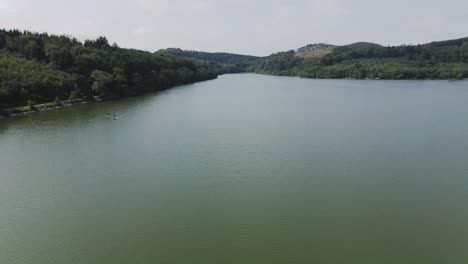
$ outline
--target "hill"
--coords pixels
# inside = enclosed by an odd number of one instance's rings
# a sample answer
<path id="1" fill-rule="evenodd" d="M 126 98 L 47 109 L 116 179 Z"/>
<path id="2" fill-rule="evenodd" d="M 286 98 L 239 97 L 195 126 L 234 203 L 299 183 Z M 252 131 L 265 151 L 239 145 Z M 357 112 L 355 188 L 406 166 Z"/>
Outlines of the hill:
<path id="1" fill-rule="evenodd" d="M 36 103 L 72 101 L 77 99 L 88 100 L 101 100 L 135 95 L 147 92 L 162 90 L 177 85 L 212 79 L 223 73 L 254 72 L 262 74 L 297 76 L 311 78 L 397 79 L 468 79 L 468 38 L 440 41 L 419 45 L 383 46 L 373 43 L 361 42 L 340 46 L 321 43 L 307 45 L 296 50 L 276 53 L 266 57 L 260 57 L 227 53 L 214 53 L 173 49 L 160 50 L 154 53 L 132 49 L 119 48 L 115 43 L 111 45 L 105 37 L 81 42 L 72 37 L 13 30 L 0 30 L 0 109 L 29 105 L 32 109 Z"/>
<path id="2" fill-rule="evenodd" d="M 250 72 L 254 72 L 253 64 L 259 57 L 254 56 L 215 52 L 214 53 L 197 51 L 189 51 L 176 48 L 172 48 L 168 49 L 160 50 L 160 52 L 167 53 L 177 57 L 194 59 L 209 62 L 213 62 L 219 64 L 223 70 L 223 73 L 231 73 Z"/>
<path id="3" fill-rule="evenodd" d="M 468 37 L 464 38 L 442 41 L 432 42 L 425 45 L 432 46 L 440 47 L 455 46 L 462 46 L 466 43 L 468 43 Z"/>
<path id="4" fill-rule="evenodd" d="M 337 46 L 332 45 L 323 43 L 320 43 L 316 44 L 310 44 L 300 48 L 296 50 L 296 56 L 302 57 L 305 58 L 320 58 L 328 54 L 333 52 L 333 51 Z"/>
<path id="5" fill-rule="evenodd" d="M 365 48 L 379 48 L 383 47 L 382 45 L 374 43 L 366 42 L 356 42 L 351 44 L 345 45 L 345 47 L 350 48 L 356 49 Z"/>
<path id="6" fill-rule="evenodd" d="M 468 78 L 468 38 L 461 39 L 433 42 L 421 45 L 406 45 L 385 47 L 374 43 L 360 42 L 342 46 L 333 46 L 309 45 L 294 51 L 276 53 L 256 61 L 255 72 L 263 74 L 297 76 L 311 78 L 344 78 L 367 79 L 461 79 Z"/>
<path id="7" fill-rule="evenodd" d="M 214 63 L 198 61 L 180 58 L 161 52 L 153 53 L 139 50 L 119 48 L 116 43 L 111 45 L 105 37 L 100 37 L 94 40 L 88 40 L 81 42 L 74 38 L 67 36 L 50 35 L 46 33 L 33 33 L 28 31 L 8 30 L 0 30 L 0 109 L 26 105 L 32 106 L 37 103 L 71 101 L 78 99 L 91 100 L 97 100 L 129 96 L 168 88 L 177 85 L 216 78 L 221 72 L 221 68 Z"/>

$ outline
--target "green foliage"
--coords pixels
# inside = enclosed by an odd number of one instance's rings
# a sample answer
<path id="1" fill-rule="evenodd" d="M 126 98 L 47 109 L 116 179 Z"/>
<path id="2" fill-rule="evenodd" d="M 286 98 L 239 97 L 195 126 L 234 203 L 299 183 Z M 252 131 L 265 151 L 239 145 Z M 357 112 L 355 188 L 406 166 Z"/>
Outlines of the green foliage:
<path id="1" fill-rule="evenodd" d="M 30 111 L 32 111 L 36 110 L 35 106 L 34 105 L 34 101 L 30 100 L 28 100 L 28 107 Z"/>
<path id="2" fill-rule="evenodd" d="M 424 45 L 409 45 L 386 47 L 371 43 L 360 42 L 345 46 L 334 46 L 326 44 L 308 45 L 296 51 L 280 52 L 264 58 L 226 53 L 213 53 L 168 49 L 153 53 L 137 50 L 119 48 L 117 44 L 110 45 L 108 40 L 104 37 L 82 42 L 68 36 L 59 36 L 15 30 L 0 30 L 0 109 L 26 105 L 30 102 L 38 105 L 45 102 L 99 98 L 104 99 L 135 95 L 147 92 L 162 90 L 177 85 L 216 78 L 221 73 L 255 72 L 266 74 L 296 76 L 316 78 L 397 79 L 461 79 L 468 78 L 468 38 L 429 43 Z"/>
<path id="3" fill-rule="evenodd" d="M 23 57 L 17 56 L 0 49 L 0 108 L 15 105 L 24 105 L 30 100 L 38 102 L 51 101 L 57 96 L 62 97 L 66 96 L 73 87 L 74 80 L 71 74 L 58 70 L 51 65 L 39 63 L 35 60 L 28 60 Z"/>
<path id="4" fill-rule="evenodd" d="M 259 58 L 254 56 L 233 54 L 229 53 L 214 53 L 194 51 L 188 51 L 175 48 L 172 48 L 160 51 L 182 58 L 187 58 L 205 61 L 219 64 L 222 69 L 222 73 L 231 73 L 254 72 L 254 62 Z"/>
<path id="5" fill-rule="evenodd" d="M 99 96 L 103 96 L 111 93 L 111 91 L 113 83 L 113 75 L 104 71 L 99 70 L 95 70 L 91 75 L 92 83 L 93 81 L 92 88 L 93 93 Z"/>
<path id="6" fill-rule="evenodd" d="M 192 59 L 178 58 L 169 54 L 161 52 L 152 53 L 138 50 L 118 48 L 117 44 L 110 45 L 106 37 L 100 37 L 95 40 L 86 40 L 83 44 L 72 37 L 33 33 L 26 31 L 22 32 L 17 30 L 0 30 L 0 109 L 26 105 L 30 100 L 39 103 L 56 101 L 61 98 L 75 100 L 82 98 L 113 98 L 138 94 L 165 89 L 177 85 L 215 78 L 222 73 L 221 67 L 215 63 L 198 61 Z"/>
<path id="7" fill-rule="evenodd" d="M 311 58 L 299 56 L 297 52 L 293 51 L 279 53 L 257 60 L 255 68 L 256 72 L 265 74 L 298 76 L 312 78 L 331 78 L 380 79 L 461 79 L 468 78 L 468 38 L 462 39 L 430 43 L 425 45 L 389 47 L 384 47 L 376 44 L 361 42 L 334 48 L 332 52 L 319 58 Z"/>

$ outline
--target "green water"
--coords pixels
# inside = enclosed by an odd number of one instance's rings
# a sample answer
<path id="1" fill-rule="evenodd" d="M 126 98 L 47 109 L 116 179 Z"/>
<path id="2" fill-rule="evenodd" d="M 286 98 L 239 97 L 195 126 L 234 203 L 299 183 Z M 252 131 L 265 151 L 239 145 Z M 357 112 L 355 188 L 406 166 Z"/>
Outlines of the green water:
<path id="1" fill-rule="evenodd" d="M 314 80 L 245 74 L 222 76 L 216 80 L 181 87 L 144 97 L 78 106 L 0 121 L 0 264 L 107 264 L 256 263 L 260 264 L 291 263 L 421 264 L 468 263 L 468 83 L 440 81 L 374 81 Z M 117 120 L 106 118 L 107 112 L 119 114 Z"/>

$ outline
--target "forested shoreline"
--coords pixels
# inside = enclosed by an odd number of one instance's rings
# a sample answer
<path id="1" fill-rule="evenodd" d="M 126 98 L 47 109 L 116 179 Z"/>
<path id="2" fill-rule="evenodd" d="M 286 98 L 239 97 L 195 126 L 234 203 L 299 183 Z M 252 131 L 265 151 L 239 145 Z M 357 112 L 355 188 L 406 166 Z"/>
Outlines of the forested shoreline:
<path id="1" fill-rule="evenodd" d="M 254 72 L 260 74 L 287 76 L 297 76 L 306 78 L 341 79 L 345 78 L 356 79 L 386 79 L 390 80 L 407 79 L 468 79 L 468 38 L 463 38 L 418 45 L 384 46 L 373 43 L 360 42 L 343 46 L 337 46 L 323 43 L 311 44 L 295 50 L 280 52 L 264 57 L 257 57 L 224 53 L 212 53 L 171 49 L 163 50 L 173 55 L 184 58 L 191 58 L 220 64 L 224 72 Z"/>
<path id="2" fill-rule="evenodd" d="M 377 44 L 362 42 L 344 46 L 336 46 L 322 43 L 318 44 L 311 44 L 296 50 L 276 53 L 266 57 L 260 57 L 236 54 L 189 51 L 173 48 L 153 52 L 121 48 L 116 43 L 112 44 L 104 37 L 82 42 L 70 36 L 14 30 L 0 30 L 0 110 L 25 106 L 23 110 L 35 110 L 35 105 L 47 103 L 58 106 L 67 103 L 112 99 L 162 90 L 178 85 L 217 78 L 219 74 L 230 73 L 255 72 L 261 74 L 338 79 L 342 78 L 367 79 L 468 79 L 468 38 L 428 43 L 423 45 L 382 46 Z"/>
<path id="3" fill-rule="evenodd" d="M 422 45 L 383 46 L 371 43 L 357 43 L 345 46 L 335 46 L 331 51 L 328 45 L 326 54 L 320 54 L 320 49 L 307 53 L 292 50 L 287 52 L 282 52 L 257 60 L 255 67 L 256 73 L 276 75 L 295 76 L 310 78 L 326 78 L 339 79 L 343 78 L 362 79 L 463 79 L 468 78 L 468 38 L 429 43 Z"/>
<path id="4" fill-rule="evenodd" d="M 153 53 L 139 50 L 119 48 L 115 43 L 111 45 L 105 37 L 100 37 L 94 40 L 79 41 L 75 38 L 63 35 L 50 35 L 46 33 L 35 33 L 27 31 L 11 30 L 0 30 L 0 110 L 21 106 L 29 105 L 32 110 L 35 104 L 50 102 L 72 102 L 78 99 L 89 101 L 109 99 L 130 96 L 166 89 L 178 85 L 216 78 L 222 71 L 221 67 L 215 63 L 179 58 L 163 52 L 157 52 Z"/>
<path id="5" fill-rule="evenodd" d="M 236 73 L 255 72 L 255 63 L 260 57 L 248 55 L 244 55 L 228 53 L 214 52 L 206 52 L 196 51 L 190 50 L 190 51 L 177 48 L 168 48 L 160 51 L 179 57 L 199 60 L 211 62 L 219 64 L 222 69 L 222 73 Z"/>

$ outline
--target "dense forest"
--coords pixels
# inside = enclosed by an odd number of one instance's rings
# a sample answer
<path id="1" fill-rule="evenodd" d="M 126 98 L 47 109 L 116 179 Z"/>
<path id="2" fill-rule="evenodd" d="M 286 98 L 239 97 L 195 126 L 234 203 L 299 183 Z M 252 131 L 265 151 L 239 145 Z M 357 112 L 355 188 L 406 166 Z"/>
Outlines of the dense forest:
<path id="1" fill-rule="evenodd" d="M 110 99 L 141 94 L 147 92 L 162 90 L 177 85 L 216 78 L 219 74 L 228 73 L 253 72 L 264 74 L 296 76 L 312 78 L 398 79 L 468 79 L 468 38 L 429 43 L 422 45 L 407 45 L 387 47 L 376 44 L 362 42 L 344 46 L 336 46 L 322 43 L 308 45 L 297 50 L 276 53 L 266 57 L 259 57 L 226 53 L 214 53 L 168 49 L 152 53 L 138 50 L 121 48 L 116 44 L 109 44 L 108 40 L 104 37 L 82 42 L 68 36 L 61 36 L 15 30 L 0 30 L 0 110 L 15 107 L 28 105 L 32 107 L 37 103 L 71 101 L 78 99 L 87 100 Z"/>
<path id="2" fill-rule="evenodd" d="M 257 73 L 277 75 L 298 76 L 312 78 L 344 78 L 367 79 L 463 79 L 468 78 L 468 38 L 429 43 L 422 45 L 408 45 L 385 47 L 377 44 L 361 42 L 345 46 L 334 46 L 322 44 L 309 45 L 296 51 L 293 50 L 274 54 L 268 57 L 262 58 L 256 62 L 255 69 Z"/>
<path id="3" fill-rule="evenodd" d="M 87 100 L 106 99 L 128 96 L 165 89 L 177 85 L 216 78 L 223 71 L 217 63 L 196 60 L 179 58 L 163 52 L 154 53 L 131 49 L 119 48 L 116 43 L 111 45 L 105 37 L 100 37 L 94 40 L 88 40 L 81 42 L 74 38 L 67 36 L 60 36 L 16 30 L 0 30 L 0 109 L 36 104 L 46 102 L 72 101 L 79 98 Z"/>
<path id="4" fill-rule="evenodd" d="M 169 48 L 171 49 L 160 50 L 162 51 L 178 57 L 195 59 L 209 62 L 213 62 L 219 64 L 222 68 L 224 73 L 232 73 L 255 72 L 254 63 L 259 57 L 252 56 L 246 55 L 241 55 L 229 53 L 215 53 L 195 51 L 188 51 L 176 48 Z"/>

